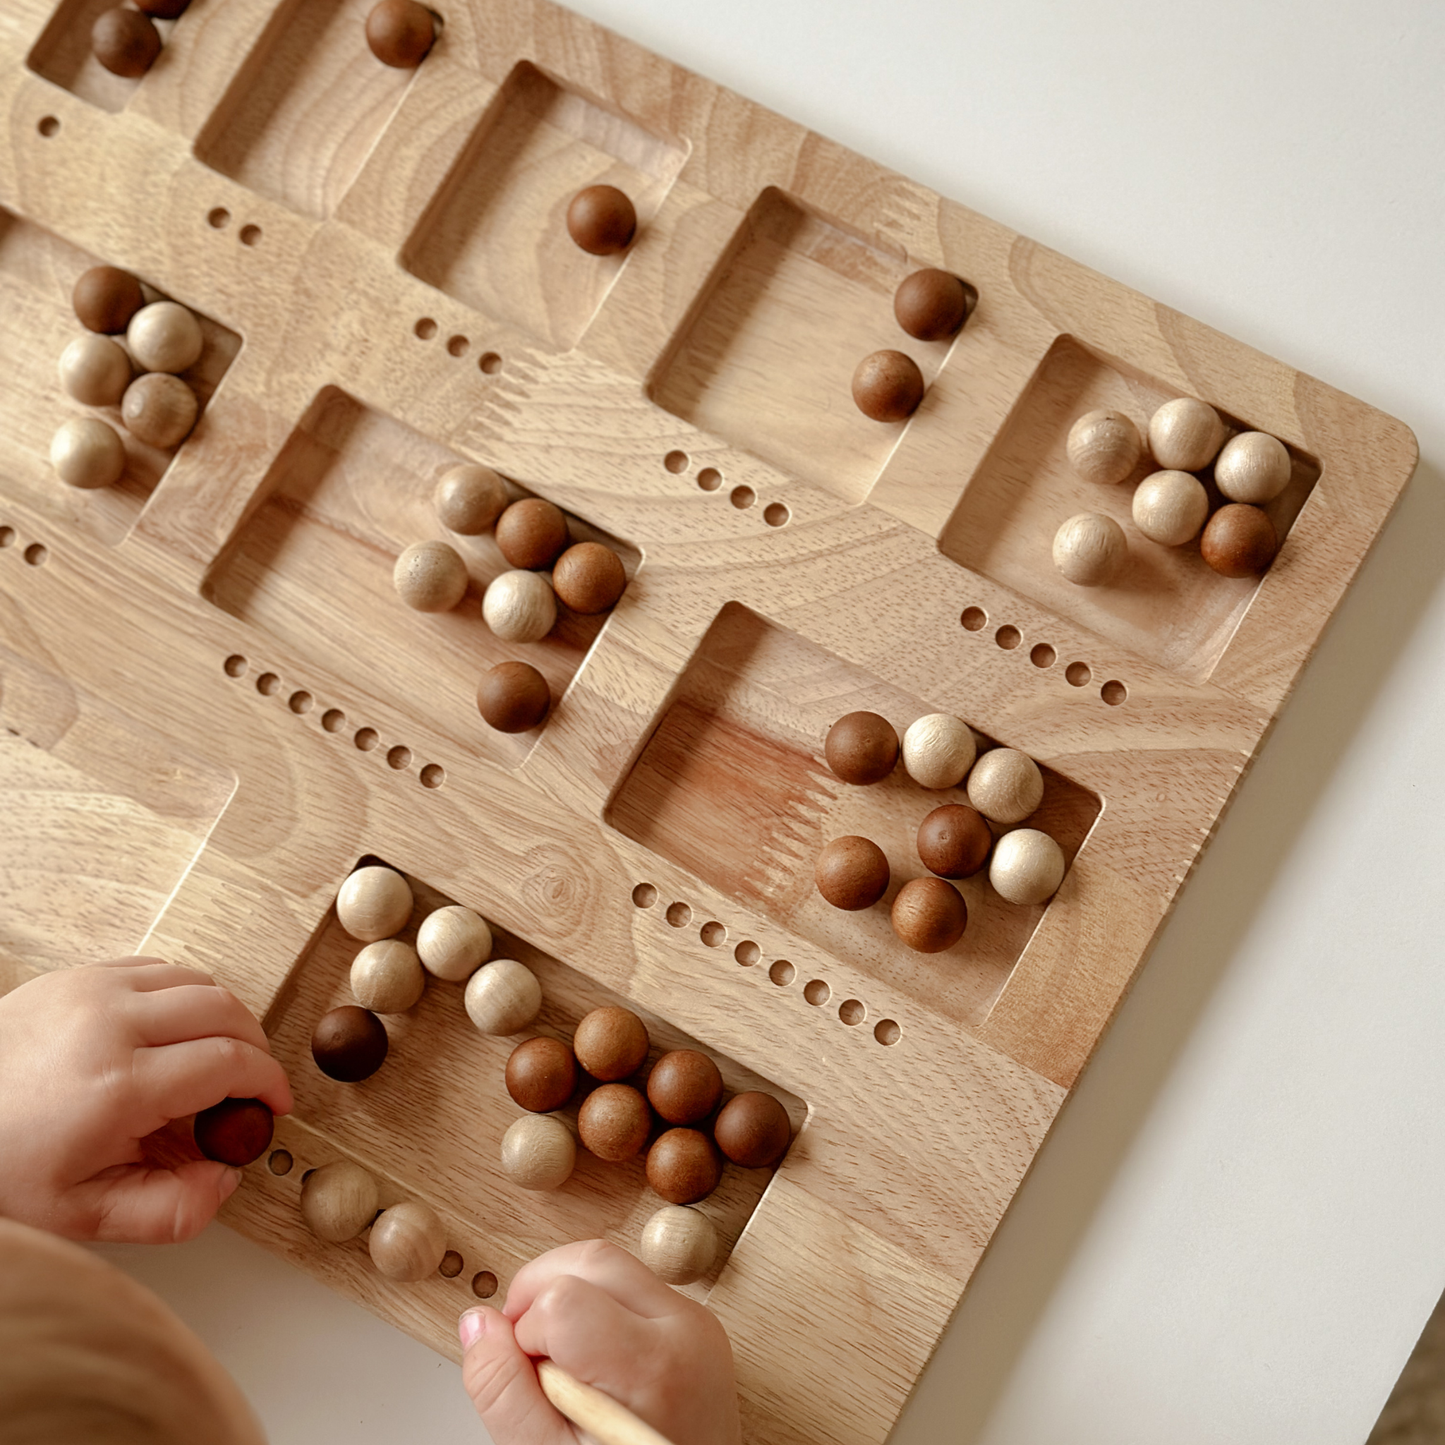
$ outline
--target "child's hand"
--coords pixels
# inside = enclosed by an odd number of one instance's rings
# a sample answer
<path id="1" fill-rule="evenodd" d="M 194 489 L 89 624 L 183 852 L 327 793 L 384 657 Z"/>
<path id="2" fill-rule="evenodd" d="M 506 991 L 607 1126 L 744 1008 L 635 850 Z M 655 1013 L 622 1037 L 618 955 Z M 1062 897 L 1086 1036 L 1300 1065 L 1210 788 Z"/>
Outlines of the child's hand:
<path id="1" fill-rule="evenodd" d="M 167 1169 L 145 1161 L 141 1141 L 169 1123 L 232 1097 L 258 1097 L 280 1115 L 292 1108 L 290 1088 L 259 1024 L 240 1001 L 200 972 L 145 957 L 46 973 L 0 999 L 0 1214 L 73 1239 L 142 1242 L 183 1241 L 197 1235 L 239 1183 L 240 1172 L 213 1161 L 191 1160 Z"/>
<path id="2" fill-rule="evenodd" d="M 579 1380 L 603 1390 L 677 1445 L 739 1445 L 741 1435 L 731 1351 L 725 1331 L 708 1309 L 668 1287 L 636 1258 L 608 1242 L 593 1240 L 555 1249 L 524 1266 L 513 1279 L 503 1311 L 478 1306 L 463 1314 L 459 1330 L 465 1349 L 464 1384 L 496 1445 L 577 1445 L 578 1433 L 545 1398 L 530 1357 L 549 1357 Z"/>

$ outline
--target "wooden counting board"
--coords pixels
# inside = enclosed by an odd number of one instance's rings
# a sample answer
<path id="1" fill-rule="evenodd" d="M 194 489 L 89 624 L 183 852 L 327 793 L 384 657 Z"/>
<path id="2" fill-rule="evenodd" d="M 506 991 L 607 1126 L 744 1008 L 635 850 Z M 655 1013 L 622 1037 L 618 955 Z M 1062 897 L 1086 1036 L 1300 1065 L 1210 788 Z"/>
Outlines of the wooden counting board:
<path id="1" fill-rule="evenodd" d="M 439 38 L 415 71 L 379 65 L 362 38 L 369 0 L 193 0 L 143 79 L 109 75 L 89 54 L 90 25 L 109 0 L 9 0 L 0 16 L 0 93 L 11 142 L 0 157 L 0 756 L 1 981 L 91 958 L 146 951 L 213 971 L 261 1015 L 296 1088 L 297 1110 L 225 1211 L 228 1222 L 454 1359 L 456 1314 L 546 1247 L 599 1233 L 633 1249 L 657 1201 L 640 1170 L 586 1159 L 557 1195 L 525 1194 L 498 1172 L 497 1141 L 518 1112 L 500 1084 L 510 1043 L 472 1030 L 457 987 L 433 980 L 414 1011 L 388 1020 L 393 1054 L 374 1079 L 341 1086 L 317 1072 L 307 1046 L 316 1016 L 350 997 L 336 889 L 363 858 L 401 869 L 425 904 L 466 903 L 544 982 L 540 1032 L 564 1037 L 591 1006 L 622 1001 L 649 1020 L 655 1049 L 691 1044 L 717 1059 L 729 1089 L 767 1088 L 788 1106 L 798 1133 L 776 1172 L 735 1170 L 705 1204 L 725 1248 L 696 1286 L 733 1337 L 748 1440 L 877 1442 L 887 1434 L 1050 1127 L 1415 465 L 1403 425 L 541 0 L 438 0 Z M 936 956 L 911 952 L 891 933 L 885 904 L 851 915 L 824 904 L 811 879 L 823 843 L 856 832 L 880 843 L 898 886 L 924 873 L 912 841 L 923 814 L 963 792 L 927 793 L 900 771 L 869 789 L 839 783 L 821 757 L 827 727 L 853 709 L 879 711 L 897 727 L 942 711 L 1041 763 L 1046 794 L 1034 821 L 1062 844 L 1069 869 L 1048 904 L 1011 908 L 978 876 L 960 884 L 972 917 L 962 941 Z M 1108 587 L 1076 588 L 1049 561 L 1058 523 L 1086 509 L 1129 523 L 1129 490 L 1084 483 L 1064 456 L 1073 419 L 1098 406 L 1147 417 L 1181 395 L 1286 442 L 1293 478 L 1269 509 L 1284 544 L 1264 577 L 1232 580 L 1131 533 L 1128 567 Z M 131 442 L 122 482 L 95 493 L 63 486 L 47 461 L 52 433 L 81 409 L 56 382 L 75 278 L 100 262 L 121 266 L 201 319 L 200 424 L 173 454 Z M 391 565 L 409 543 L 444 535 L 429 499 L 441 470 L 482 461 L 619 551 L 630 582 L 612 614 L 564 617 L 543 643 L 503 643 L 482 620 L 481 594 L 506 565 L 490 536 L 461 539 L 472 590 L 452 613 L 412 613 L 393 594 Z M 383 1181 L 383 1200 L 425 1199 L 449 1231 L 442 1273 L 414 1286 L 379 1276 L 362 1241 L 324 1246 L 299 1217 L 302 1174 L 336 1158 L 356 1159 Z M 955 339 L 915 343 L 894 322 L 893 290 L 920 265 L 956 272 L 978 299 Z M 483 671 L 514 656 L 542 669 L 555 701 L 545 726 L 516 736 L 490 730 L 473 700 Z M 562 220 L 572 194 L 595 181 L 621 186 L 637 205 L 638 237 L 624 254 L 592 257 L 571 243 Z M 885 347 L 912 355 L 928 390 L 908 422 L 871 422 L 848 395 L 857 361 Z"/>

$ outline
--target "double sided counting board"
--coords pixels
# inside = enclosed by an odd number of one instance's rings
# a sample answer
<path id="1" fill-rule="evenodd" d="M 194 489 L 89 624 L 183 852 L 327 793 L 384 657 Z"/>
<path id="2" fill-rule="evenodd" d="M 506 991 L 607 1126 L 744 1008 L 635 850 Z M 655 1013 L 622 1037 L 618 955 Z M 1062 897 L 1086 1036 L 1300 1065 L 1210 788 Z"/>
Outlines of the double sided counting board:
<path id="1" fill-rule="evenodd" d="M 0 159 L 0 751 L 6 974 L 142 950 L 210 969 L 264 1018 L 298 1104 L 225 1212 L 231 1224 L 453 1358 L 456 1314 L 546 1247 L 600 1234 L 633 1248 L 655 1207 L 640 1168 L 590 1159 L 554 1194 L 521 1191 L 497 1169 L 499 1138 L 518 1113 L 500 1083 L 511 1044 L 470 1027 L 459 987 L 432 980 L 416 1008 L 388 1019 L 389 1062 L 361 1085 L 326 1079 L 309 1057 L 315 1018 L 350 998 L 336 890 L 361 861 L 405 873 L 423 907 L 466 904 L 544 984 L 537 1032 L 565 1038 L 588 1009 L 621 1002 L 644 1016 L 657 1050 L 694 1046 L 717 1060 L 729 1090 L 766 1089 L 785 1103 L 797 1132 L 776 1171 L 732 1170 L 704 1203 L 724 1247 L 695 1285 L 733 1337 L 749 1440 L 871 1442 L 885 1437 L 1036 1152 L 1414 465 L 1409 431 L 1370 409 L 541 0 L 438 0 L 438 38 L 415 69 L 379 64 L 362 36 L 370 0 L 193 0 L 140 79 L 103 70 L 89 48 L 103 0 L 9 0 L 0 19 L 0 89 L 10 140 Z M 921 868 L 912 841 L 921 817 L 963 791 L 925 792 L 900 769 L 872 788 L 842 784 L 822 761 L 828 727 L 860 708 L 905 726 L 938 711 L 1039 762 L 1046 789 L 1033 823 L 1059 841 L 1068 869 L 1050 901 L 1016 908 L 967 878 L 968 930 L 943 953 L 913 953 L 891 931 L 887 903 Z M 1267 432 L 1289 448 L 1289 485 L 1266 507 L 1283 544 L 1264 575 L 1233 579 L 1130 531 L 1129 491 L 1082 480 L 1064 449 L 1079 415 L 1112 407 L 1138 424 L 1179 396 L 1208 401 L 1232 430 Z M 52 434 L 81 408 L 57 382 L 76 278 L 99 263 L 123 268 L 200 320 L 199 424 L 170 450 L 128 438 L 124 476 L 100 491 L 64 486 L 48 461 Z M 610 615 L 564 616 L 543 642 L 505 643 L 483 620 L 482 593 L 507 566 L 489 535 L 460 539 L 471 590 L 446 614 L 411 612 L 391 588 L 395 558 L 441 531 L 430 501 L 439 474 L 481 461 L 618 552 L 630 582 Z M 391 1283 L 372 1268 L 364 1240 L 324 1245 L 297 1207 L 304 1173 L 346 1158 L 379 1178 L 383 1201 L 424 1200 L 448 1231 L 442 1270 L 418 1284 Z M 874 839 L 892 866 L 884 903 L 845 914 L 817 895 L 812 866 L 825 842 L 853 833 Z M 1058 524 L 1082 510 L 1113 516 L 1129 534 L 1127 561 L 1106 586 L 1075 586 L 1050 561 Z M 962 277 L 974 305 L 954 337 L 916 342 L 893 319 L 894 288 L 921 266 Z M 540 669 L 554 700 L 542 727 L 501 734 L 477 715 L 480 674 L 514 657 Z M 858 361 L 887 348 L 913 357 L 927 390 L 907 420 L 872 421 L 848 391 Z M 574 246 L 563 219 L 572 196 L 596 182 L 625 190 L 639 218 L 631 246 L 601 257 Z"/>

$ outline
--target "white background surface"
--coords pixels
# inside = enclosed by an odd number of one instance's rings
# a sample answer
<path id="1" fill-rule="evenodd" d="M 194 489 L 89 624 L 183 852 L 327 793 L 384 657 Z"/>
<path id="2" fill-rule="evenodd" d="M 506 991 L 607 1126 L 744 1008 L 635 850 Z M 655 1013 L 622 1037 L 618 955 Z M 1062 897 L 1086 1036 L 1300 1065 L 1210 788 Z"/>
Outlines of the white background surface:
<path id="1" fill-rule="evenodd" d="M 1445 6 L 1393 1 L 1180 4 L 819 0 L 581 0 L 574 8 L 794 119 L 1404 419 L 1421 439 L 1422 468 L 1191 883 L 1150 964 L 1050 1138 L 893 1439 L 900 1445 L 1361 1444 L 1445 1281 L 1445 892 L 1440 885 L 1445 810 L 1444 383 L 1445 170 Z M 170 1299 L 237 1375 L 278 1445 L 481 1440 L 453 1367 L 225 1230 L 181 1250 L 109 1252 Z"/>

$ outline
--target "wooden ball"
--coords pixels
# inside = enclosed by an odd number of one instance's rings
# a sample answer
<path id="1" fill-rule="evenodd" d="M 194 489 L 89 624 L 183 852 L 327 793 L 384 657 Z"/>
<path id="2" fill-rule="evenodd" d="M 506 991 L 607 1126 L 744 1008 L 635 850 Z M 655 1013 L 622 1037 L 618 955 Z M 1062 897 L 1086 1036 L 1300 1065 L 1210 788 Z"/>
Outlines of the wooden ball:
<path id="1" fill-rule="evenodd" d="M 469 1017 L 480 1033 L 491 1036 L 511 1036 L 531 1024 L 540 1011 L 542 1000 L 541 984 L 531 970 L 517 960 L 504 959 L 488 962 L 472 974 L 466 985 L 463 1002 Z"/>
<path id="2" fill-rule="evenodd" d="M 649 1045 L 648 1033 L 641 1019 L 632 1011 L 616 1006 L 604 1006 L 591 1011 L 580 1020 L 574 1033 L 573 1048 L 579 1063 L 596 1079 L 606 1082 L 622 1080 L 636 1073 L 645 1061 Z"/>
<path id="3" fill-rule="evenodd" d="M 91 33 L 91 51 L 103 67 L 114 74 L 127 78 L 138 78 L 146 73 L 162 50 L 162 38 L 156 26 L 148 16 L 136 10 L 119 7 L 101 13 L 94 22 Z"/>
<path id="4" fill-rule="evenodd" d="M 133 0 L 137 9 L 157 19 L 173 20 L 178 18 L 188 7 L 191 0 Z"/>
<path id="5" fill-rule="evenodd" d="M 955 787 L 962 781 L 973 764 L 976 756 L 976 740 L 968 725 L 955 716 L 937 713 L 920 717 L 905 730 L 901 746 L 901 755 L 906 771 L 921 787 L 936 790 Z"/>
<path id="6" fill-rule="evenodd" d="M 967 289 L 958 276 L 938 268 L 925 268 L 911 274 L 900 283 L 894 297 L 895 317 L 903 330 L 916 339 L 930 341 L 947 339 L 958 331 L 967 317 L 969 298 Z"/>
<path id="7" fill-rule="evenodd" d="M 1227 429 L 1214 408 L 1197 399 L 1185 397 L 1166 402 L 1152 416 L 1149 425 L 1149 441 L 1151 452 L 1161 468 L 1196 472 L 1207 466 L 1215 457 L 1225 440 Z"/>
<path id="8" fill-rule="evenodd" d="M 555 1114 L 527 1114 L 513 1123 L 506 1131 L 501 1142 L 500 1160 L 503 1171 L 520 1187 L 533 1191 L 548 1191 L 560 1188 L 572 1174 L 576 1159 L 576 1142 L 566 1125 Z"/>
<path id="9" fill-rule="evenodd" d="M 840 780 L 855 785 L 868 785 L 880 781 L 891 773 L 899 755 L 899 741 L 894 727 L 878 714 L 866 711 L 856 711 L 843 716 L 830 729 L 825 740 L 824 753 L 829 767 Z"/>
<path id="10" fill-rule="evenodd" d="M 671 1050 L 662 1056 L 652 1070 L 647 1080 L 647 1100 L 662 1119 L 673 1125 L 691 1125 L 704 1118 L 717 1106 L 723 1091 L 723 1081 L 716 1062 L 696 1049 Z"/>
<path id="11" fill-rule="evenodd" d="M 393 1014 L 402 1013 L 413 1007 L 422 997 L 425 989 L 425 974 L 416 950 L 397 938 L 368 943 L 355 955 L 350 972 L 350 986 L 357 1003 L 374 1013 Z"/>
<path id="12" fill-rule="evenodd" d="M 651 1130 L 652 1118 L 647 1102 L 637 1089 L 623 1083 L 608 1083 L 593 1091 L 582 1104 L 578 1116 L 578 1131 L 583 1146 L 605 1162 L 620 1163 L 640 1153 L 646 1145 Z"/>
<path id="13" fill-rule="evenodd" d="M 100 333 L 113 334 L 124 332 L 133 316 L 145 305 L 140 283 L 133 275 L 113 266 L 103 265 L 89 268 L 76 281 L 72 294 L 72 304 L 78 320 L 89 330 Z"/>
<path id="14" fill-rule="evenodd" d="M 460 554 L 446 542 L 425 541 L 410 545 L 401 552 L 394 565 L 393 582 L 397 594 L 408 607 L 424 612 L 435 613 L 447 611 L 457 606 L 466 594 L 469 583 L 468 569 Z"/>
<path id="15" fill-rule="evenodd" d="M 330 1078 L 343 1082 L 354 1083 L 368 1078 L 380 1069 L 388 1054 L 389 1040 L 385 1027 L 375 1015 L 356 1005 L 344 1005 L 328 1011 L 317 1021 L 311 1041 L 312 1056 L 319 1069 Z"/>
<path id="16" fill-rule="evenodd" d="M 196 423 L 199 407 L 197 398 L 186 382 L 173 374 L 154 372 L 137 377 L 126 389 L 121 404 L 122 420 L 132 435 L 145 444 L 163 449 L 175 447 L 189 435 Z"/>
<path id="17" fill-rule="evenodd" d="M 712 1139 L 700 1131 L 689 1128 L 672 1128 L 661 1134 L 648 1151 L 646 1162 L 646 1175 L 649 1186 L 662 1198 L 673 1204 L 684 1205 L 700 1201 L 715 1189 L 721 1177 L 722 1164 Z"/>
<path id="18" fill-rule="evenodd" d="M 944 878 L 956 879 L 972 876 L 983 867 L 993 843 L 993 838 L 985 818 L 975 808 L 959 804 L 948 804 L 935 809 L 922 820 L 917 835 L 917 849 L 920 859 L 930 871 Z"/>
<path id="19" fill-rule="evenodd" d="M 479 535 L 491 528 L 507 505 L 507 492 L 504 479 L 493 468 L 473 463 L 463 463 L 449 468 L 438 481 L 433 498 L 438 517 L 444 527 L 459 535 Z"/>
<path id="20" fill-rule="evenodd" d="M 1024 753 L 1011 748 L 994 748 L 979 757 L 970 775 L 967 790 L 970 804 L 987 819 L 1004 825 L 1020 822 L 1038 808 L 1043 798 L 1044 786 L 1042 775 L 1036 763 Z"/>
<path id="21" fill-rule="evenodd" d="M 1003 835 L 996 844 L 988 878 L 996 892 L 1007 901 L 1021 905 L 1036 905 L 1051 897 L 1061 883 L 1066 868 L 1062 850 L 1052 837 L 1036 829 L 1017 829 Z"/>
<path id="22" fill-rule="evenodd" d="M 461 905 L 447 905 L 428 914 L 418 929 L 416 947 L 422 966 L 434 976 L 452 982 L 465 982 L 490 956 L 493 945 L 492 932 L 487 922 L 472 910 Z"/>
<path id="23" fill-rule="evenodd" d="M 847 911 L 859 911 L 872 906 L 886 893 L 890 879 L 890 868 L 886 855 L 878 845 L 865 837 L 850 835 L 831 840 L 820 852 L 815 867 L 815 880 L 819 893 L 831 906 Z"/>
<path id="24" fill-rule="evenodd" d="M 437 1272 L 445 1254 L 447 1241 L 445 1227 L 432 1209 L 419 1201 L 409 1200 L 394 1205 L 384 1211 L 372 1226 L 369 1241 L 369 1252 L 373 1263 L 380 1273 L 391 1279 L 402 1282 L 418 1282 Z"/>
<path id="25" fill-rule="evenodd" d="M 1266 513 L 1251 504 L 1230 503 L 1217 510 L 1205 526 L 1200 542 L 1201 557 L 1214 571 L 1229 578 L 1242 578 L 1261 574 L 1270 566 L 1278 550 L 1279 540 L 1275 527 Z"/>
<path id="26" fill-rule="evenodd" d="M 477 701 L 479 712 L 490 727 L 505 733 L 524 732 L 540 724 L 547 716 L 551 701 L 549 685 L 541 672 L 530 664 L 511 660 L 497 664 L 484 674 L 478 686 Z"/>
<path id="27" fill-rule="evenodd" d="M 584 542 L 569 547 L 558 559 L 552 573 L 552 584 L 557 595 L 571 611 L 584 615 L 594 615 L 608 610 L 619 600 L 628 581 L 620 558 L 610 548 L 594 542 Z"/>
<path id="28" fill-rule="evenodd" d="M 1058 530 L 1053 541 L 1052 556 L 1056 568 L 1068 581 L 1081 586 L 1099 586 L 1114 577 L 1127 557 L 1127 540 L 1121 526 L 1111 518 L 1098 513 L 1081 513 L 1065 521 Z"/>
<path id="29" fill-rule="evenodd" d="M 92 417 L 76 417 L 63 422 L 52 438 L 49 456 L 54 471 L 65 484 L 81 489 L 97 489 L 113 485 L 125 472 L 127 460 L 123 442 L 113 427 L 101 419 Z"/>
<path id="30" fill-rule="evenodd" d="M 904 421 L 915 412 L 924 395 L 925 385 L 921 371 L 913 358 L 895 350 L 882 350 L 865 357 L 858 365 L 852 378 L 852 396 L 860 411 L 873 420 L 888 423 Z"/>
<path id="31" fill-rule="evenodd" d="M 270 1146 L 274 1132 L 274 1116 L 268 1106 L 256 1099 L 229 1098 L 196 1114 L 193 1125 L 195 1143 L 206 1158 L 236 1167 L 247 1165 L 260 1157 Z"/>
<path id="32" fill-rule="evenodd" d="M 737 1095 L 723 1107 L 714 1125 L 714 1135 L 717 1145 L 728 1159 L 744 1168 L 765 1168 L 776 1164 L 786 1151 L 791 1141 L 791 1122 L 783 1105 L 772 1095 L 757 1091 L 749 1091 Z"/>
<path id="33" fill-rule="evenodd" d="M 505 1067 L 504 1080 L 508 1093 L 519 1106 L 531 1112 L 546 1113 L 562 1107 L 570 1100 L 576 1088 L 578 1078 L 576 1061 L 572 1049 L 555 1038 L 537 1037 L 519 1044 L 511 1053 Z"/>
<path id="34" fill-rule="evenodd" d="M 58 365 L 59 380 L 66 393 L 84 405 L 100 407 L 118 405 L 132 376 L 130 360 L 121 346 L 106 335 L 88 333 L 72 340 L 62 352 Z"/>
<path id="35" fill-rule="evenodd" d="M 1261 506 L 1281 494 L 1292 477 L 1292 462 L 1288 449 L 1277 438 L 1261 432 L 1246 432 L 1235 436 L 1226 443 L 1215 461 L 1214 479 L 1221 493 L 1231 501 Z"/>
<path id="36" fill-rule="evenodd" d="M 716 1260 L 718 1245 L 717 1231 L 711 1220 L 699 1211 L 684 1206 L 668 1204 L 656 1212 L 645 1225 L 641 1235 L 639 1258 L 668 1285 L 684 1285 L 694 1282 L 707 1274 Z"/>
<path id="37" fill-rule="evenodd" d="M 936 953 L 952 947 L 965 932 L 968 914 L 964 900 L 953 885 L 935 875 L 911 880 L 900 889 L 894 900 L 891 917 L 894 932 L 909 948 L 922 953 Z"/>
<path id="38" fill-rule="evenodd" d="M 353 871 L 343 883 L 336 899 L 337 918 L 343 929 L 353 938 L 363 942 L 373 942 L 393 937 L 404 929 L 409 921 L 414 904 L 413 894 L 405 878 L 394 870 L 380 865 L 369 865 Z"/>
<path id="39" fill-rule="evenodd" d="M 126 329 L 126 342 L 136 365 L 146 371 L 176 373 L 186 370 L 198 361 L 204 348 L 204 339 L 199 323 L 189 310 L 173 301 L 157 301 L 141 308 L 132 318 Z"/>
<path id="40" fill-rule="evenodd" d="M 1197 536 L 1208 515 L 1208 495 L 1202 483 L 1192 473 L 1176 470 L 1161 470 L 1151 474 L 1140 483 L 1132 500 L 1132 518 L 1137 528 L 1148 539 L 1167 546 L 1182 546 Z"/>
<path id="41" fill-rule="evenodd" d="M 483 617 L 493 634 L 503 641 L 522 643 L 538 642 L 550 632 L 556 620 L 556 599 L 549 582 L 540 573 L 518 570 L 503 573 L 488 586 L 483 597 Z"/>
<path id="42" fill-rule="evenodd" d="M 551 565 L 568 545 L 569 533 L 565 515 L 552 503 L 540 497 L 528 497 L 508 505 L 498 517 L 495 527 L 496 543 L 511 567 L 529 570 L 543 569 Z"/>
<path id="43" fill-rule="evenodd" d="M 1104 408 L 1091 411 L 1078 418 L 1070 429 L 1066 444 L 1068 460 L 1077 474 L 1086 481 L 1108 485 L 1118 484 L 1132 474 L 1143 456 L 1144 443 L 1136 425 L 1128 416 L 1116 410 Z"/>
<path id="44" fill-rule="evenodd" d="M 435 40 L 435 25 L 431 12 L 416 0 L 380 0 L 369 13 L 365 23 L 365 37 L 372 54 L 385 66 L 402 69 L 416 68 L 427 55 Z"/>
<path id="45" fill-rule="evenodd" d="M 635 235 L 637 220 L 635 208 L 630 198 L 617 187 L 606 184 L 597 184 L 579 191 L 569 204 L 566 216 L 566 228 L 575 244 L 590 254 L 601 256 L 614 254 L 625 250 Z"/>
<path id="46" fill-rule="evenodd" d="M 350 1161 L 336 1161 L 311 1171 L 303 1180 L 301 1194 L 301 1210 L 304 1220 L 313 1233 L 325 1241 L 337 1243 L 355 1238 L 375 1219 L 379 1206 L 379 1187 L 376 1179 L 360 1166 Z"/>

